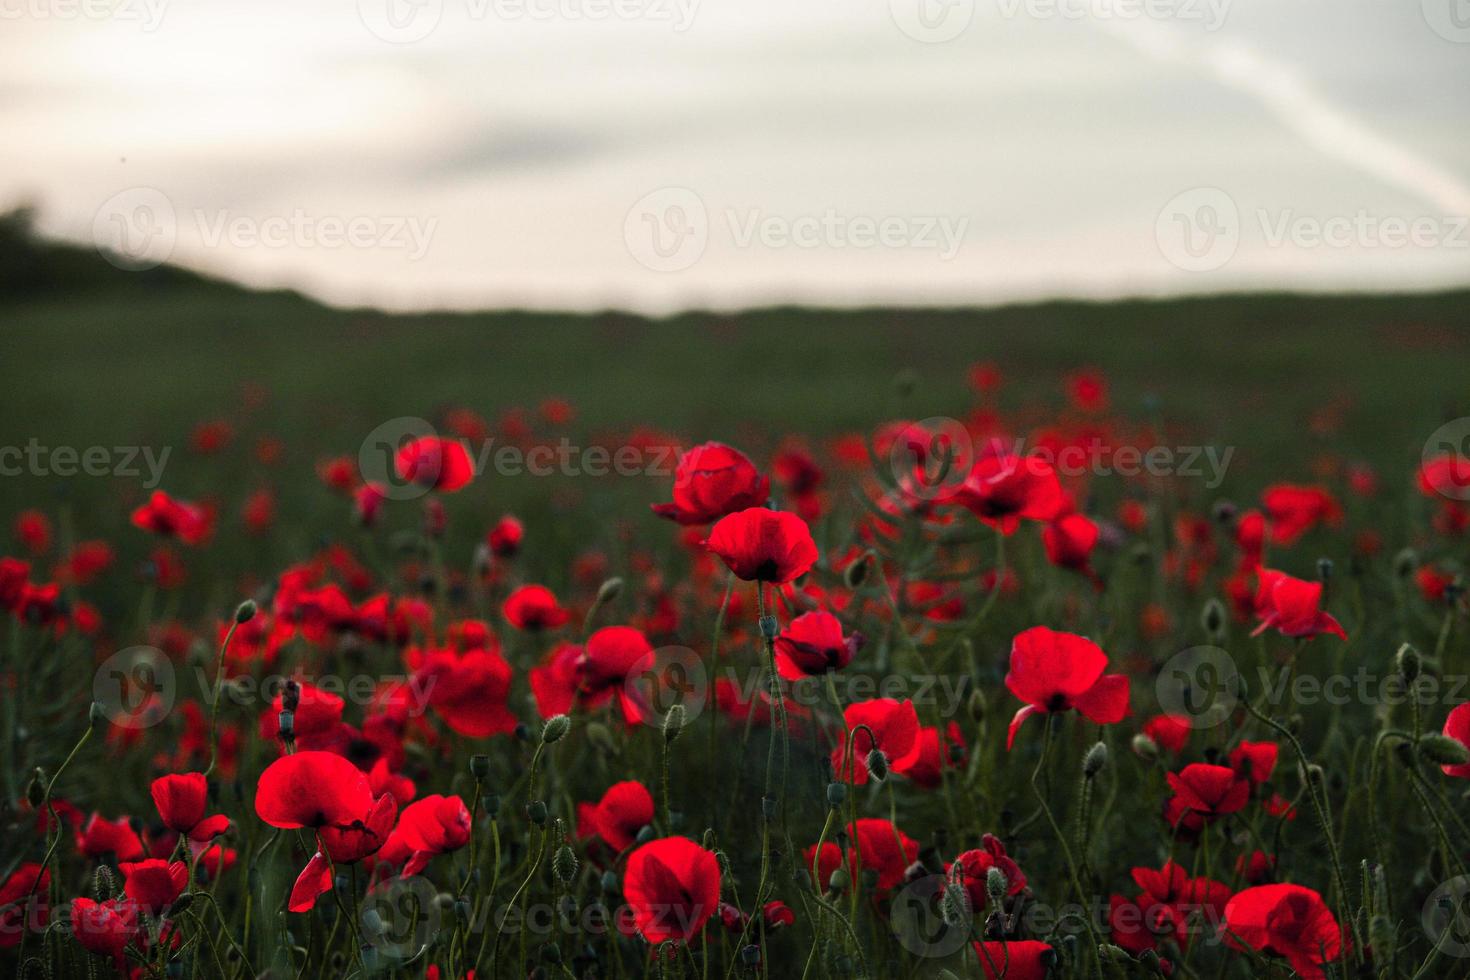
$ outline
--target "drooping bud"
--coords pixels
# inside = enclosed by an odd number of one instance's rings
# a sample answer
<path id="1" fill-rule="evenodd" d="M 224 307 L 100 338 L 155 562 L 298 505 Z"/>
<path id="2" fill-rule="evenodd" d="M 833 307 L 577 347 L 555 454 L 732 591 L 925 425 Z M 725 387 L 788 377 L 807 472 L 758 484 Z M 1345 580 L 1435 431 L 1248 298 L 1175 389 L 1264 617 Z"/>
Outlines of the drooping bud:
<path id="1" fill-rule="evenodd" d="M 569 731 L 571 724 L 570 718 L 564 714 L 557 714 L 548 719 L 543 726 L 541 737 L 543 744 L 553 744 L 563 738 Z"/>
<path id="2" fill-rule="evenodd" d="M 1419 566 L 1419 555 L 1413 548 L 1404 548 L 1395 555 L 1393 566 L 1395 576 L 1401 580 L 1406 580 L 1412 577 Z"/>
<path id="3" fill-rule="evenodd" d="M 866 763 L 869 774 L 876 781 L 881 782 L 886 779 L 889 773 L 889 761 L 885 753 L 881 749 L 873 748 L 866 757 Z"/>
<path id="4" fill-rule="evenodd" d="M 941 912 L 944 923 L 952 927 L 962 927 L 970 922 L 972 915 L 971 905 L 968 893 L 962 883 L 951 877 L 946 880 L 941 901 Z"/>
<path id="5" fill-rule="evenodd" d="M 247 599 L 238 605 L 235 615 L 235 622 L 238 624 L 244 624 L 253 619 L 257 611 L 257 605 L 253 600 Z"/>
<path id="6" fill-rule="evenodd" d="M 981 691 L 977 688 L 970 693 L 967 703 L 968 712 L 972 720 L 978 724 L 984 720 L 987 710 L 986 701 Z"/>
<path id="7" fill-rule="evenodd" d="M 838 866 L 829 877 L 828 886 L 829 891 L 836 893 L 840 893 L 847 890 L 851 884 L 851 877 L 846 868 Z"/>
<path id="8" fill-rule="evenodd" d="M 618 577 L 606 579 L 599 587 L 596 598 L 597 605 L 601 605 L 615 600 L 621 593 L 623 586 L 623 579 Z"/>
<path id="9" fill-rule="evenodd" d="M 1418 742 L 1419 751 L 1425 758 L 1438 765 L 1463 765 L 1470 762 L 1470 748 L 1455 738 L 1437 733 L 1431 733 L 1421 736 Z"/>

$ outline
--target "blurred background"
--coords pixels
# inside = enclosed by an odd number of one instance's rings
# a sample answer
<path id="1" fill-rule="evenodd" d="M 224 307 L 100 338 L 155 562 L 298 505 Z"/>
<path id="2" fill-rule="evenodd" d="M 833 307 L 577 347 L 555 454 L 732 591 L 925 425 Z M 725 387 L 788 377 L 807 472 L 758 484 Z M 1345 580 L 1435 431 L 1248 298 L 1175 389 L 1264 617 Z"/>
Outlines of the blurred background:
<path id="1" fill-rule="evenodd" d="M 782 0 L 194 0 L 1 0 L 0 207 L 33 204 L 42 234 L 108 251 L 125 268 L 173 263 L 256 287 L 288 287 L 333 304 L 397 309 L 517 307 L 654 313 L 773 305 L 968 305 L 1059 296 L 1099 298 L 1247 290 L 1420 290 L 1462 286 L 1470 279 L 1470 12 L 1457 0 Z"/>

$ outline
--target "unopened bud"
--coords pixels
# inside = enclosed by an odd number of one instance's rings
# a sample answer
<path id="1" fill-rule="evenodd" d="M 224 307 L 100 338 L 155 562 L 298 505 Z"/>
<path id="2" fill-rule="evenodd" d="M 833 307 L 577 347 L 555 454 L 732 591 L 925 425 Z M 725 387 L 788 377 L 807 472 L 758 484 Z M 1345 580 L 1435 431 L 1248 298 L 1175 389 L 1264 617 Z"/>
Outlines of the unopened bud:
<path id="1" fill-rule="evenodd" d="M 1204 606 L 1201 613 L 1201 624 L 1207 636 L 1213 640 L 1218 640 L 1223 634 L 1227 619 L 1225 609 L 1220 599 L 1212 598 Z"/>
<path id="2" fill-rule="evenodd" d="M 1152 762 L 1158 759 L 1159 750 L 1155 741 L 1148 734 L 1138 733 L 1131 739 L 1131 749 L 1138 756 L 1146 761 Z"/>
<path id="3" fill-rule="evenodd" d="M 1405 548 L 1395 555 L 1393 567 L 1395 576 L 1402 580 L 1407 580 L 1413 575 L 1419 566 L 1419 555 L 1413 548 Z"/>
<path id="4" fill-rule="evenodd" d="M 946 881 L 941 902 L 941 912 L 944 922 L 951 927 L 965 926 L 971 919 L 972 911 L 968 892 L 960 882 L 951 878 Z"/>
<path id="5" fill-rule="evenodd" d="M 846 587 L 850 589 L 855 589 L 861 586 L 868 576 L 869 554 L 865 552 L 856 559 L 848 564 L 844 570 L 843 576 Z"/>
<path id="6" fill-rule="evenodd" d="M 526 810 L 527 816 L 530 822 L 538 826 L 544 825 L 547 820 L 547 807 L 545 802 L 540 800 L 534 800 L 527 804 Z"/>
<path id="7" fill-rule="evenodd" d="M 623 587 L 623 578 L 614 577 L 606 580 L 601 584 L 598 590 L 596 600 L 599 605 L 614 601 L 620 594 Z"/>
<path id="8" fill-rule="evenodd" d="M 1132 957 L 1120 947 L 1109 943 L 1100 943 L 1098 949 L 1103 959 L 1121 965 L 1132 963 Z"/>
<path id="9" fill-rule="evenodd" d="M 849 872 L 844 867 L 837 867 L 829 877 L 828 884 L 829 891 L 836 893 L 842 892 L 848 889 L 851 884 L 851 877 Z"/>
<path id="10" fill-rule="evenodd" d="M 1324 583 L 1328 582 L 1331 578 L 1335 567 L 1333 561 L 1329 558 L 1324 557 L 1318 559 L 1317 565 L 1318 579 Z"/>
<path id="11" fill-rule="evenodd" d="M 107 713 L 101 704 L 94 700 L 89 707 L 89 724 L 95 730 L 101 727 L 108 719 Z"/>
<path id="12" fill-rule="evenodd" d="M 768 615 L 760 617 L 759 625 L 762 637 L 768 641 L 773 641 L 779 633 L 779 625 L 775 616 Z"/>
<path id="13" fill-rule="evenodd" d="M 579 865 L 578 858 L 570 846 L 564 845 L 558 849 L 553 859 L 553 871 L 557 879 L 564 885 L 568 885 L 575 879 Z"/>
<path id="14" fill-rule="evenodd" d="M 292 711 L 284 710 L 278 713 L 278 732 L 280 737 L 284 740 L 290 741 L 294 739 L 294 714 Z"/>
<path id="15" fill-rule="evenodd" d="M 487 754 L 476 754 L 471 756 L 469 763 L 469 768 L 472 775 L 477 781 L 484 781 L 488 776 L 490 772 L 490 760 Z"/>
<path id="16" fill-rule="evenodd" d="M 876 781 L 881 782 L 886 779 L 889 773 L 889 761 L 885 753 L 880 749 L 875 748 L 869 752 L 866 758 L 866 763 L 869 774 Z"/>
<path id="17" fill-rule="evenodd" d="M 1436 764 L 1443 765 L 1463 765 L 1470 762 L 1470 748 L 1455 738 L 1437 733 L 1430 733 L 1421 736 L 1418 742 L 1419 751 L 1427 759 Z"/>
<path id="18" fill-rule="evenodd" d="M 986 701 L 980 690 L 976 689 L 972 691 L 968 698 L 967 705 L 968 712 L 973 721 L 978 723 L 984 720 L 987 710 Z"/>
<path id="19" fill-rule="evenodd" d="M 238 624 L 243 624 L 248 622 L 256 616 L 257 606 L 253 600 L 247 599 L 238 605 L 235 615 L 235 622 Z"/>
<path id="20" fill-rule="evenodd" d="M 1106 744 L 1102 742 L 1096 742 L 1088 751 L 1084 758 L 1083 765 L 1083 776 L 1089 779 L 1093 778 L 1104 769 L 1108 761 L 1109 750 Z"/>
<path id="21" fill-rule="evenodd" d="M 687 710 L 682 703 L 676 703 L 670 707 L 664 719 L 663 732 L 666 744 L 671 744 L 676 740 L 687 722 Z"/>
<path id="22" fill-rule="evenodd" d="M 1419 653 L 1411 644 L 1405 643 L 1397 651 L 1395 659 L 1396 669 L 1406 682 L 1412 683 L 1418 678 L 1421 668 L 1421 659 Z"/>
<path id="23" fill-rule="evenodd" d="M 569 731 L 571 724 L 570 718 L 564 714 L 557 714 L 550 718 L 544 723 L 541 735 L 543 744 L 552 744 L 563 738 Z"/>
<path id="24" fill-rule="evenodd" d="M 37 809 L 44 803 L 46 796 L 46 780 L 43 772 L 39 767 L 34 769 L 32 777 L 27 786 L 26 797 L 32 808 Z"/>
<path id="25" fill-rule="evenodd" d="M 1004 899 L 1009 887 L 1009 882 L 1004 872 L 999 867 L 993 866 L 986 871 L 986 891 L 992 905 L 997 905 Z"/>

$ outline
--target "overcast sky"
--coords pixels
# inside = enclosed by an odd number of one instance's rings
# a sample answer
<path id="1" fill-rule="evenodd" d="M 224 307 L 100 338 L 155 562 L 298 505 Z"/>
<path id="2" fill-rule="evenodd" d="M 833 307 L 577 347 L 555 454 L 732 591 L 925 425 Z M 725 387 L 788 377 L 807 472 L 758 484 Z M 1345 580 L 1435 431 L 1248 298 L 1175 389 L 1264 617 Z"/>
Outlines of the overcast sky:
<path id="1" fill-rule="evenodd" d="M 167 259 L 260 285 L 290 285 L 336 303 L 429 306 L 626 307 L 649 311 L 774 303 L 981 303 L 1059 294 L 1095 296 L 1247 288 L 1421 288 L 1470 282 L 1470 18 L 1447 0 L 689 0 L 0 0 L 0 203 L 36 202 L 47 232 L 124 249 L 136 265 Z"/>

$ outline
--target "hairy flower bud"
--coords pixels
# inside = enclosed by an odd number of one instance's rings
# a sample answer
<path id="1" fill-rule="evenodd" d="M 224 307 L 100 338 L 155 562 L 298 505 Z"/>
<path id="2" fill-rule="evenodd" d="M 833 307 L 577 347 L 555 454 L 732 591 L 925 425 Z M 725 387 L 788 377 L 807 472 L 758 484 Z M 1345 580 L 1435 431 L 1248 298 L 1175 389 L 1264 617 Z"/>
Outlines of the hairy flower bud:
<path id="1" fill-rule="evenodd" d="M 676 703 L 670 707 L 665 717 L 663 727 L 663 733 L 666 743 L 671 743 L 676 740 L 687 722 L 687 710 L 682 703 Z"/>
<path id="2" fill-rule="evenodd" d="M 541 735 L 543 744 L 552 744 L 563 738 L 569 731 L 571 724 L 570 718 L 564 714 L 558 714 L 550 718 L 544 723 Z"/>
<path id="3" fill-rule="evenodd" d="M 1470 748 L 1455 738 L 1437 733 L 1431 733 L 1421 736 L 1418 742 L 1419 751 L 1425 758 L 1438 765 L 1463 765 L 1470 762 Z"/>
<path id="4" fill-rule="evenodd" d="M 257 606 L 253 600 L 247 599 L 238 605 L 235 615 L 235 622 L 238 624 L 243 624 L 248 622 L 256 616 Z"/>
<path id="5" fill-rule="evenodd" d="M 1002 902 L 1009 887 L 1009 883 L 1005 874 L 999 867 L 991 866 L 986 873 L 986 891 L 992 905 L 997 905 Z"/>
<path id="6" fill-rule="evenodd" d="M 1412 684 L 1419 676 L 1422 663 L 1421 658 L 1417 650 L 1410 643 L 1404 643 L 1397 652 L 1395 658 L 1395 665 L 1398 672 L 1407 682 Z"/>
<path id="7" fill-rule="evenodd" d="M 579 867 L 578 857 L 569 845 L 562 845 L 557 851 L 553 859 L 553 871 L 557 879 L 564 885 L 570 885 L 575 878 Z"/>
<path id="8" fill-rule="evenodd" d="M 1107 745 L 1102 742 L 1096 742 L 1088 751 L 1084 758 L 1083 765 L 1083 776 L 1089 779 L 1093 778 L 1104 769 L 1108 761 L 1109 751 Z"/>
<path id="9" fill-rule="evenodd" d="M 1156 742 L 1148 735 L 1139 732 L 1131 741 L 1131 749 L 1138 756 L 1146 761 L 1152 762 L 1158 759 L 1159 751 Z"/>
<path id="10" fill-rule="evenodd" d="M 876 781 L 881 782 L 886 779 L 889 773 L 889 761 L 885 753 L 880 749 L 875 748 L 870 751 L 866 758 L 866 763 L 870 776 Z"/>
<path id="11" fill-rule="evenodd" d="M 599 587 L 596 599 L 597 604 L 601 605 L 615 600 L 621 593 L 623 586 L 623 579 L 618 577 L 606 579 Z"/>

